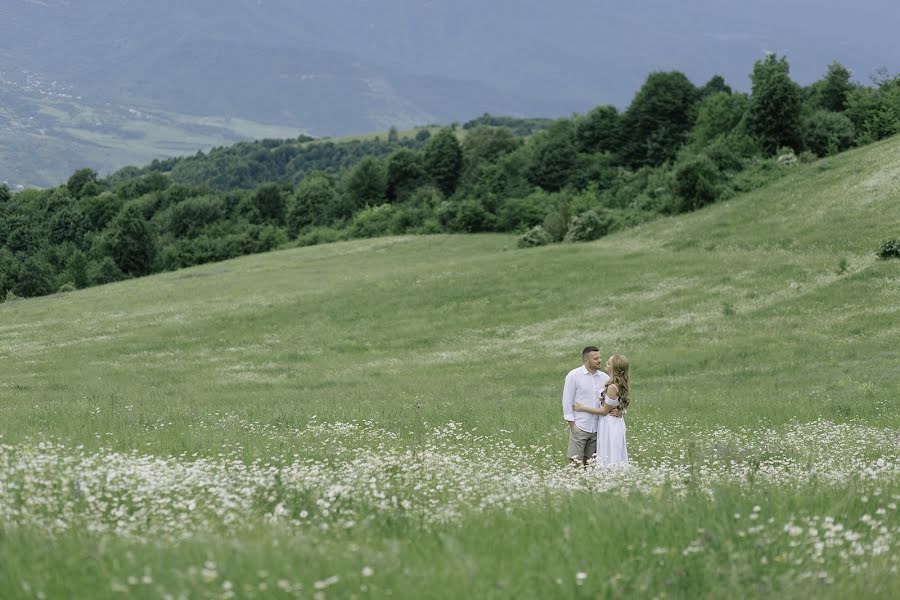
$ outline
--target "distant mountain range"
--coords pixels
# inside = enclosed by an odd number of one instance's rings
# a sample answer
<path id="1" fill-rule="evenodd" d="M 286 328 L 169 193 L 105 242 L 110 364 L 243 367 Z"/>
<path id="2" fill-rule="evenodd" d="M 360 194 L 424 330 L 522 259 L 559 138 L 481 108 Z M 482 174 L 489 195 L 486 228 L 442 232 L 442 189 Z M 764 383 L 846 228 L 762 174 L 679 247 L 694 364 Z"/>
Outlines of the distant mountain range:
<path id="1" fill-rule="evenodd" d="M 560 116 L 609 102 L 623 108 L 651 70 L 680 69 L 699 84 L 718 72 L 734 87 L 747 90 L 753 61 L 769 50 L 788 54 L 796 80 L 806 84 L 819 77 L 832 60 L 840 60 L 863 80 L 880 65 L 895 71 L 900 63 L 895 32 L 899 10 L 885 0 L 857 4 L 766 0 L 747 2 L 700 0 L 692 3 L 505 0 L 118 0 L 2 0 L 0 14 L 0 178 L 14 185 L 52 185 L 80 166 L 92 166 L 103 173 L 123 165 L 257 137 L 347 134 L 465 120 L 486 112 L 519 116 Z"/>

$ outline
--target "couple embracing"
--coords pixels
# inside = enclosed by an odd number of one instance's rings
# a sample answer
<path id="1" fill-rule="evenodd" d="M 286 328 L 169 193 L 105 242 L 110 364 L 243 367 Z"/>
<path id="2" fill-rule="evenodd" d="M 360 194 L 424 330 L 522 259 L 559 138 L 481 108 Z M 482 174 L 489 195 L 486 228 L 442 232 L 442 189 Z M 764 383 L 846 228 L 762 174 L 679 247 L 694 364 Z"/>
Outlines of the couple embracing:
<path id="1" fill-rule="evenodd" d="M 566 375 L 562 398 L 563 418 L 568 422 L 569 436 L 567 456 L 572 464 L 585 465 L 596 455 L 597 465 L 627 464 L 628 460 L 625 436 L 626 427 L 623 417 L 629 402 L 629 365 L 627 359 L 619 354 L 613 354 L 605 364 L 607 372 L 601 371 L 601 352 L 596 346 L 587 346 L 582 353 L 583 365 L 572 370 Z"/>

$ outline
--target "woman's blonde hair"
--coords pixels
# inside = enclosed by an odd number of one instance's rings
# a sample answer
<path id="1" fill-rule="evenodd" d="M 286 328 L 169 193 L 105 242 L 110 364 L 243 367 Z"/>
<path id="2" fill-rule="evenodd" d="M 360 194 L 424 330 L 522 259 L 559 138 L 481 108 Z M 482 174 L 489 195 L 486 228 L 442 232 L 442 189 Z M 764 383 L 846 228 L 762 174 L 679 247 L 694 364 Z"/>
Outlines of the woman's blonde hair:
<path id="1" fill-rule="evenodd" d="M 629 401 L 629 362 L 625 356 L 618 354 L 613 354 L 610 359 L 610 370 L 609 374 L 610 378 L 606 383 L 606 387 L 613 385 L 617 386 L 620 405 L 623 409 L 628 407 Z"/>

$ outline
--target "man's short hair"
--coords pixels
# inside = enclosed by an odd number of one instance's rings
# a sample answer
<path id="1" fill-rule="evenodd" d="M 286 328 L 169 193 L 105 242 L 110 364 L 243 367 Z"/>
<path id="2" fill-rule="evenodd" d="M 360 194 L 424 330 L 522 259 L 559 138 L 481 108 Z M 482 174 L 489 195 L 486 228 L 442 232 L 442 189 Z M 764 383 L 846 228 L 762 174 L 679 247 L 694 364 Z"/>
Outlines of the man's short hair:
<path id="1" fill-rule="evenodd" d="M 587 355 L 592 352 L 599 352 L 599 348 L 595 346 L 588 346 L 583 349 L 582 354 L 582 359 L 585 360 L 587 359 Z"/>

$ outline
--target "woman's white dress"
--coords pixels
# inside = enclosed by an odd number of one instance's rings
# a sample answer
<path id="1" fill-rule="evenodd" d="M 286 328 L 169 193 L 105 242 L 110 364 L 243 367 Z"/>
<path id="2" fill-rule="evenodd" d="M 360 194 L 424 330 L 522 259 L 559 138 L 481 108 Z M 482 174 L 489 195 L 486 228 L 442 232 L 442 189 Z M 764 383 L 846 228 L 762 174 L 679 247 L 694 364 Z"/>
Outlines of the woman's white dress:
<path id="1" fill-rule="evenodd" d="M 597 463 L 600 465 L 627 464 L 628 460 L 626 441 L 626 428 L 624 418 L 616 417 L 609 415 L 604 415 L 599 417 L 597 440 Z M 610 399 L 603 396 L 603 402 L 612 407 L 619 407 L 619 401 Z"/>

